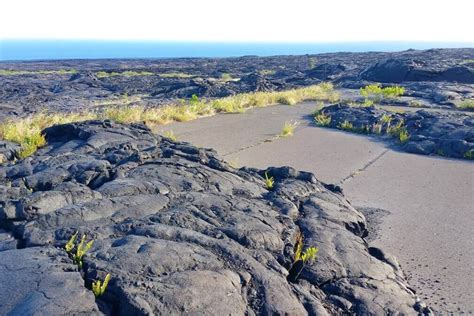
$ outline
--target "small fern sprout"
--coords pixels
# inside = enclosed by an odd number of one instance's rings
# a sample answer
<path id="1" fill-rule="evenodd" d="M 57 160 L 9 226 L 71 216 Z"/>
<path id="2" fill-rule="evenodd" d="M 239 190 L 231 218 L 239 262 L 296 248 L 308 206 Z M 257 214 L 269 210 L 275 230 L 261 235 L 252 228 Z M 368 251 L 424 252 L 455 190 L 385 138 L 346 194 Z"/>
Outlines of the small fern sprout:
<path id="1" fill-rule="evenodd" d="M 103 295 L 105 292 L 111 277 L 110 274 L 107 274 L 103 282 L 102 282 L 99 280 L 93 281 L 92 286 L 92 290 L 95 296 L 95 297 L 99 297 Z"/>
<path id="2" fill-rule="evenodd" d="M 316 255 L 318 251 L 318 248 L 314 247 L 310 247 L 306 249 L 306 250 L 301 256 L 301 260 L 305 263 L 311 262 L 315 260 L 316 259 Z"/>
<path id="3" fill-rule="evenodd" d="M 265 172 L 265 185 L 268 190 L 272 190 L 274 186 L 274 179 L 273 177 L 269 177 L 267 172 Z"/>
<path id="4" fill-rule="evenodd" d="M 76 234 L 73 234 L 66 244 L 65 247 L 65 249 L 67 253 L 71 253 L 75 246 L 75 243 L 77 238 L 78 232 L 74 233 Z"/>
<path id="5" fill-rule="evenodd" d="M 94 242 L 94 240 L 92 240 L 85 244 L 86 239 L 86 235 L 84 234 L 81 239 L 80 243 L 78 245 L 76 250 L 76 254 L 73 257 L 74 262 L 80 267 L 78 268 L 82 268 L 83 264 L 83 257 L 92 246 Z"/>
<path id="6" fill-rule="evenodd" d="M 304 243 L 303 236 L 301 232 L 297 232 L 295 239 L 294 251 L 293 262 L 289 270 L 287 278 L 288 282 L 296 282 L 305 266 L 305 265 L 310 263 L 316 259 L 316 255 L 319 249 L 315 247 L 309 247 L 303 252 Z"/>

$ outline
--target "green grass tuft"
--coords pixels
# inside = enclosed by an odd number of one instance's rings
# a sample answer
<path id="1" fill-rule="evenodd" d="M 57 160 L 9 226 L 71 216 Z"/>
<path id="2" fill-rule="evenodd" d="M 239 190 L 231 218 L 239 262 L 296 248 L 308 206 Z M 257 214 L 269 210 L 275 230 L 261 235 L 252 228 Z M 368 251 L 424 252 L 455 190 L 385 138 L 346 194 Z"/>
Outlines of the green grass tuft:
<path id="1" fill-rule="evenodd" d="M 297 122 L 296 122 L 289 121 L 285 122 L 281 132 L 279 135 L 279 136 L 284 137 L 292 136 L 294 133 L 295 129 L 298 124 Z"/>
<path id="2" fill-rule="evenodd" d="M 343 130 L 348 131 L 353 131 L 354 129 L 353 124 L 350 122 L 346 120 L 344 122 L 340 123 L 338 127 Z"/>
<path id="3" fill-rule="evenodd" d="M 408 141 L 410 136 L 409 135 L 408 131 L 406 129 L 402 129 L 399 134 L 399 141 L 402 143 L 404 143 Z"/>
<path id="4" fill-rule="evenodd" d="M 274 179 L 273 177 L 269 177 L 267 172 L 265 172 L 265 186 L 268 190 L 272 190 L 274 187 Z"/>
<path id="5" fill-rule="evenodd" d="M 330 116 L 325 114 L 321 112 L 315 116 L 315 121 L 318 126 L 323 126 L 321 127 L 329 126 L 331 122 L 331 118 Z"/>
<path id="6" fill-rule="evenodd" d="M 383 88 L 381 86 L 378 82 L 377 84 L 368 85 L 360 89 L 361 96 L 365 97 L 366 103 L 372 105 L 374 102 L 377 103 L 384 99 L 393 99 L 397 98 L 405 93 L 404 87 L 396 86 L 391 86 Z"/>
<path id="7" fill-rule="evenodd" d="M 391 116 L 386 114 L 383 114 L 381 118 L 380 117 L 380 122 L 387 124 L 391 124 L 390 123 L 392 119 Z"/>

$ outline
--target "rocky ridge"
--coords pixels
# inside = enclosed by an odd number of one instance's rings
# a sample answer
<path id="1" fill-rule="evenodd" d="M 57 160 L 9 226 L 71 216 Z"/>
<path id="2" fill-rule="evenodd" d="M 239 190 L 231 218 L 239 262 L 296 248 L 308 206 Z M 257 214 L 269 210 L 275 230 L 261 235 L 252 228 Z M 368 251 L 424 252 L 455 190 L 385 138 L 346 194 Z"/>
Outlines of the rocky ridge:
<path id="1" fill-rule="evenodd" d="M 90 121 L 51 127 L 44 131 L 48 143 L 32 156 L 20 161 L 2 163 L 0 167 L 0 308 L 0 314 L 53 314 L 57 313 L 138 315 L 143 314 L 253 314 L 329 315 L 353 313 L 368 315 L 430 313 L 406 283 L 396 259 L 377 248 L 368 247 L 366 240 L 367 228 L 364 216 L 347 202 L 338 187 L 320 182 L 311 174 L 286 167 L 261 170 L 246 168 L 234 169 L 220 159 L 215 152 L 153 135 L 145 126 L 137 124 L 128 126 L 106 121 Z M 297 282 L 287 282 L 297 232 L 303 233 L 305 246 L 317 246 L 319 250 L 317 261 L 305 266 Z M 64 250 L 64 245 L 76 231 L 96 241 L 84 260 L 84 268 L 81 272 Z M 104 278 L 108 272 L 113 276 L 105 294 L 96 300 L 89 289 L 93 279 Z M 274 190 L 265 189 L 263 178 L 265 171 L 275 178 Z"/>

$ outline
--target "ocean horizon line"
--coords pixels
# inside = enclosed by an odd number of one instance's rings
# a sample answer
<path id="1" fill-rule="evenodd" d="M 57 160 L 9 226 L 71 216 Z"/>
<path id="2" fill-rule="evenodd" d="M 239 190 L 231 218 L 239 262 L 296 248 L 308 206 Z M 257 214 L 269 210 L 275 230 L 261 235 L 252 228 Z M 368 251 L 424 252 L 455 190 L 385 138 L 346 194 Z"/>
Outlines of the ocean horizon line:
<path id="1" fill-rule="evenodd" d="M 345 52 L 392 52 L 410 49 L 455 48 L 472 48 L 474 43 L 464 42 L 401 41 L 361 41 L 339 42 L 286 42 L 202 41 L 124 40 L 109 39 L 105 40 L 95 39 L 0 39 L 0 61 L 28 61 L 82 59 L 142 59 L 165 58 L 215 58 L 236 57 L 252 55 L 259 56 L 298 55 Z"/>

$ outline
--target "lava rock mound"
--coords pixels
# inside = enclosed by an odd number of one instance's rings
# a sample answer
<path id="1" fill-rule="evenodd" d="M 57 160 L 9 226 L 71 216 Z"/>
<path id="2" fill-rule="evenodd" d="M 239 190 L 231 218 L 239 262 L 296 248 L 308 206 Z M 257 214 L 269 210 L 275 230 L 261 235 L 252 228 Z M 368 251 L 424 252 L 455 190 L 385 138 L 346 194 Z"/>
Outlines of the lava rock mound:
<path id="1" fill-rule="evenodd" d="M 474 84 L 474 69 L 468 65 L 470 64 L 453 66 L 444 69 L 440 69 L 428 66 L 426 62 L 407 59 L 388 59 L 378 62 L 361 73 L 361 78 L 366 80 L 389 83 L 401 83 L 407 81 L 437 81 L 456 82 L 470 84 Z"/>
<path id="2" fill-rule="evenodd" d="M 395 113 L 375 106 L 367 107 L 355 107 L 342 103 L 322 108 L 321 113 L 331 118 L 327 127 L 347 130 L 359 133 L 379 135 L 392 135 L 400 142 L 399 132 L 406 131 L 406 139 L 402 139 L 400 146 L 402 150 L 413 153 L 428 155 L 435 155 L 465 159 L 474 159 L 474 115 L 460 112 L 435 111 L 419 110 L 415 112 Z"/>
<path id="3" fill-rule="evenodd" d="M 328 315 L 352 313 L 378 315 L 395 313 L 416 314 L 428 311 L 408 287 L 396 260 L 378 248 L 368 248 L 364 238 L 367 234 L 365 217 L 347 202 L 337 187 L 321 183 L 311 174 L 285 167 L 260 170 L 246 168 L 234 169 L 220 159 L 213 151 L 155 136 L 143 125 L 122 125 L 107 121 L 89 121 L 51 127 L 45 130 L 47 145 L 27 159 L 0 165 L 0 272 L 0 314 L 110 314 L 127 315 L 176 314 L 231 315 L 254 314 Z M 318 246 L 318 260 L 305 266 L 297 282 L 291 283 L 286 280 L 292 263 L 295 239 L 299 231 L 304 237 L 305 247 Z M 95 240 L 94 245 L 84 258 L 83 268 L 79 269 L 64 250 L 65 244 L 76 231 Z M 90 290 L 92 280 L 103 279 L 108 272 L 112 275 L 111 281 L 104 295 L 96 299 Z M 275 179 L 274 189 L 266 189 L 263 176 L 265 171 Z"/>

